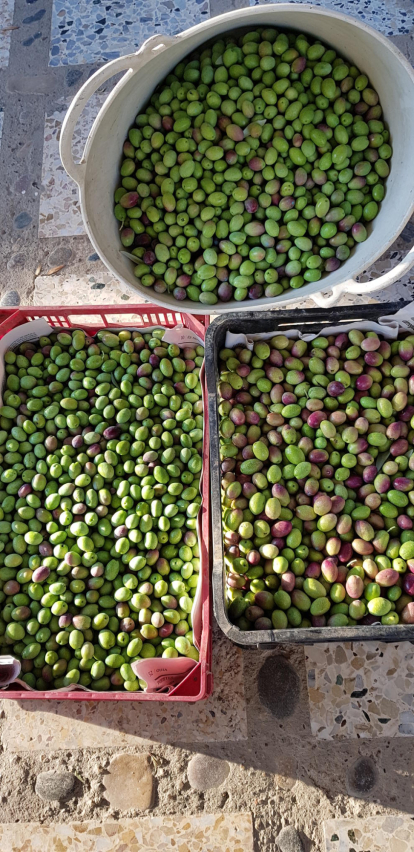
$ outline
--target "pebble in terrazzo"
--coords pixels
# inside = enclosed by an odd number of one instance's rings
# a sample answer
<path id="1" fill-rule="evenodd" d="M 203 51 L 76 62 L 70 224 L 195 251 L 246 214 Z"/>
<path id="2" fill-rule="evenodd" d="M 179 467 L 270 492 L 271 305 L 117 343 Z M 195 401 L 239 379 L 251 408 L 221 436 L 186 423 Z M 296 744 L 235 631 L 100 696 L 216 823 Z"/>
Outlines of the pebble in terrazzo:
<path id="1" fill-rule="evenodd" d="M 32 14 L 27 16 L 23 19 L 22 24 L 26 25 L 34 23 L 39 21 L 43 18 L 46 13 L 46 9 L 39 9 L 38 11 Z"/>
<path id="2" fill-rule="evenodd" d="M 261 702 L 273 716 L 279 719 L 285 719 L 293 714 L 300 698 L 300 680 L 294 669 L 283 657 L 278 655 L 269 657 L 265 660 L 258 674 L 258 691 Z"/>
<path id="3" fill-rule="evenodd" d="M 103 795 L 108 802 L 111 808 L 122 811 L 137 810 L 142 812 L 151 808 L 154 802 L 156 787 L 153 771 L 154 766 L 150 753 L 134 754 L 119 753 L 113 757 L 107 771 L 102 780 L 105 791 Z"/>
<path id="4" fill-rule="evenodd" d="M 375 762 L 369 757 L 359 757 L 348 769 L 346 783 L 347 791 L 350 795 L 359 798 L 371 797 L 371 793 L 378 783 L 379 775 Z"/>
<path id="5" fill-rule="evenodd" d="M 42 37 L 42 33 L 41 31 L 37 31 L 22 42 L 22 46 L 25 47 L 29 47 L 37 40 Z"/>
<path id="6" fill-rule="evenodd" d="M 294 826 L 287 826 L 282 829 L 276 840 L 280 852 L 304 852 L 304 848 L 302 842 L 298 833 Z"/>
<path id="7" fill-rule="evenodd" d="M 16 230 L 22 230 L 26 228 L 30 225 L 32 221 L 32 217 L 27 212 L 23 211 L 16 215 L 13 225 Z"/>
<path id="8" fill-rule="evenodd" d="M 40 773 L 37 777 L 35 789 L 36 794 L 45 801 L 62 801 L 67 799 L 73 795 L 76 783 L 76 779 L 74 775 L 69 772 L 57 771 L 50 770 Z"/>
<path id="9" fill-rule="evenodd" d="M 224 784 L 230 772 L 230 767 L 227 761 L 218 758 L 203 754 L 196 754 L 190 760 L 188 766 L 188 779 L 191 787 L 196 790 L 204 792 L 208 790 L 217 788 Z"/>

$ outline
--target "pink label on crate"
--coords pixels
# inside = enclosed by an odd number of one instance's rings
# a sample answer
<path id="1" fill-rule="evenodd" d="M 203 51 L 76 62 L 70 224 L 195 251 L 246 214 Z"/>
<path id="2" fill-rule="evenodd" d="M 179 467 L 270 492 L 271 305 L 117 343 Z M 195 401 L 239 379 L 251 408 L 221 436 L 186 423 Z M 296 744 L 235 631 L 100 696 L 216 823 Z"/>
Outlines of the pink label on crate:
<path id="1" fill-rule="evenodd" d="M 147 686 L 145 691 L 150 692 L 157 691 L 169 686 L 174 687 L 197 665 L 196 661 L 191 659 L 182 657 L 173 659 L 149 659 L 135 662 L 130 665 L 138 678 L 146 682 Z"/>

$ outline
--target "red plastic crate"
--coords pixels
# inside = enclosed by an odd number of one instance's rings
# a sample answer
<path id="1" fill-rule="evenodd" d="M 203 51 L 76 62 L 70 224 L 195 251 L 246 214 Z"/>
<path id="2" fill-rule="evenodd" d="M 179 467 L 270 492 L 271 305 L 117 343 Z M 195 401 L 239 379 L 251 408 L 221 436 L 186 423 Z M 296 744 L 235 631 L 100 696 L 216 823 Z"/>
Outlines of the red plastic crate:
<path id="1" fill-rule="evenodd" d="M 206 386 L 204 382 L 204 443 L 203 458 L 200 555 L 201 567 L 200 572 L 202 619 L 202 627 L 199 662 L 181 682 L 169 692 L 145 693 L 77 691 L 32 691 L 11 687 L 0 691 L 1 698 L 29 700 L 40 699 L 98 701 L 168 701 L 195 702 L 206 698 L 211 694 L 213 687 L 211 667 L 212 650 L 211 621 L 210 573 L 209 558 L 210 525 L 209 438 Z M 28 307 L 3 309 L 0 315 L 0 339 L 9 331 L 29 321 L 42 318 L 57 329 L 80 327 L 92 335 L 103 327 L 142 328 L 157 326 L 172 328 L 180 324 L 193 331 L 203 340 L 209 323 L 209 316 L 195 317 L 189 314 L 166 310 L 152 305 L 127 305 L 57 307 Z"/>
<path id="2" fill-rule="evenodd" d="M 16 307 L 10 308 L 6 308 L 0 307 L 0 326 L 3 321 L 4 321 L 11 315 L 17 311 Z"/>

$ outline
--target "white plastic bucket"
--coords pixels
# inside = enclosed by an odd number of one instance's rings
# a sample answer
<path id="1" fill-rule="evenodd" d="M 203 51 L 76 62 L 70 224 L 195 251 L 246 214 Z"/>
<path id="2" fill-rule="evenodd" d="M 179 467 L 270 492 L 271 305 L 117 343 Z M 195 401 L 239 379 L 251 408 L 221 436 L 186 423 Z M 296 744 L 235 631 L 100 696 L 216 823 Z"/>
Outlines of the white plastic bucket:
<path id="1" fill-rule="evenodd" d="M 179 61 L 211 39 L 240 28 L 267 26 L 290 28 L 318 37 L 351 61 L 366 74 L 377 91 L 390 129 L 393 152 L 391 171 L 387 181 L 386 196 L 367 240 L 356 246 L 348 260 L 326 278 L 273 298 L 262 298 L 254 301 L 219 303 L 211 308 L 216 315 L 236 311 L 278 307 L 311 297 L 320 306 L 331 306 L 345 293 L 363 294 L 385 288 L 403 276 L 414 263 L 414 247 L 395 268 L 368 284 L 357 283 L 354 279 L 387 250 L 407 223 L 414 209 L 414 182 L 412 178 L 411 158 L 414 145 L 414 71 L 397 48 L 377 31 L 356 19 L 315 6 L 289 3 L 240 9 L 206 21 L 174 37 L 157 35 L 146 41 L 138 52 L 115 60 L 102 67 L 83 86 L 73 100 L 62 126 L 60 152 L 64 168 L 79 186 L 81 210 L 86 230 L 94 247 L 110 271 L 134 292 L 164 307 L 205 315 L 207 306 L 187 300 L 177 302 L 172 295 L 158 293 L 137 283 L 132 262 L 122 254 L 117 221 L 113 213 L 113 195 L 118 182 L 123 143 L 138 111 L 144 106 L 156 86 Z M 101 108 L 89 135 L 81 162 L 76 165 L 72 155 L 72 139 L 76 124 L 88 100 L 101 84 L 120 71 L 127 71 Z M 321 295 L 327 288 L 333 290 L 330 296 Z"/>

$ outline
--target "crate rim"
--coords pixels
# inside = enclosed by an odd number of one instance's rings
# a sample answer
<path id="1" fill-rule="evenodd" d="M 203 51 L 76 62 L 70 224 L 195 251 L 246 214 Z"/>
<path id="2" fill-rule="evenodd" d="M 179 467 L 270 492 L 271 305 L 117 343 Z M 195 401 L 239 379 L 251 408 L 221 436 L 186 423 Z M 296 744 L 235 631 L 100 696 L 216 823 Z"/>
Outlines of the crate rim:
<path id="1" fill-rule="evenodd" d="M 70 316 L 89 316 L 98 317 L 98 321 L 88 325 L 84 321 L 83 325 L 94 330 L 98 330 L 103 327 L 110 327 L 112 322 L 105 322 L 106 315 L 127 315 L 134 314 L 138 316 L 152 314 L 156 317 L 163 317 L 162 325 L 169 328 L 173 328 L 180 323 L 203 336 L 210 322 L 209 314 L 196 316 L 176 310 L 164 308 L 150 303 L 146 304 L 142 303 L 124 303 L 126 304 L 57 306 L 53 305 L 45 306 L 23 306 L 7 308 L 0 308 L 0 338 L 8 331 L 27 321 L 42 318 L 49 319 L 56 322 L 55 328 L 74 327 L 59 323 L 59 319 L 68 320 Z M 172 321 L 165 326 L 165 319 L 169 315 Z M 157 325 L 157 320 L 146 325 Z"/>
<path id="2" fill-rule="evenodd" d="M 221 333 L 230 329 L 240 333 L 247 323 L 257 326 L 269 321 L 277 333 L 291 327 L 303 327 L 306 332 L 318 331 L 326 325 L 356 322 L 366 320 L 377 321 L 380 316 L 389 315 L 406 306 L 410 302 L 393 302 L 372 305 L 352 306 L 326 309 L 320 308 L 296 311 L 239 312 L 221 316 L 213 320 L 206 332 L 206 353 L 205 357 L 210 435 L 210 466 L 213 567 L 212 571 L 213 611 L 220 628 L 228 639 L 243 648 L 273 648 L 286 645 L 310 645 L 320 643 L 357 641 L 361 642 L 374 641 L 397 642 L 414 640 L 414 625 L 373 625 L 344 627 L 300 628 L 241 631 L 238 627 L 230 622 L 224 600 L 225 577 L 221 509 L 221 478 L 219 448 L 217 378 L 218 374 L 218 353 L 222 345 L 218 339 Z M 252 333 L 260 333 L 261 328 L 250 328 Z"/>
<path id="3" fill-rule="evenodd" d="M 209 502 L 210 488 L 209 437 L 207 394 L 205 377 L 203 394 L 205 429 L 205 448 L 203 452 L 202 485 L 202 511 L 201 518 L 203 563 L 201 574 L 204 586 L 202 594 L 202 628 L 200 644 L 200 659 L 195 666 L 180 683 L 169 692 L 150 693 L 140 692 L 98 692 L 77 690 L 62 692 L 55 690 L 33 691 L 10 688 L 0 689 L 0 698 L 9 700 L 116 701 L 145 701 L 195 703 L 209 697 L 213 690 L 212 659 L 211 598 L 210 557 L 208 544 L 210 540 L 210 506 Z M 0 309 L 0 339 L 9 331 L 30 320 L 43 318 L 52 322 L 51 317 L 61 316 L 68 320 L 70 315 L 75 316 L 129 314 L 144 315 L 150 313 L 157 316 L 169 314 L 179 316 L 184 327 L 190 328 L 205 339 L 205 333 L 209 323 L 209 315 L 196 316 L 151 304 L 129 304 L 122 305 L 26 306 Z M 188 684 L 197 678 L 199 686 L 198 693 L 189 695 L 182 694 Z M 81 325 L 95 332 L 103 327 L 110 327 L 111 323 L 90 325 L 82 321 Z M 146 327 L 158 325 L 150 317 Z M 177 325 L 177 321 L 168 327 L 162 322 L 159 327 L 173 328 Z M 53 329 L 75 327 L 70 325 L 57 325 Z"/>

